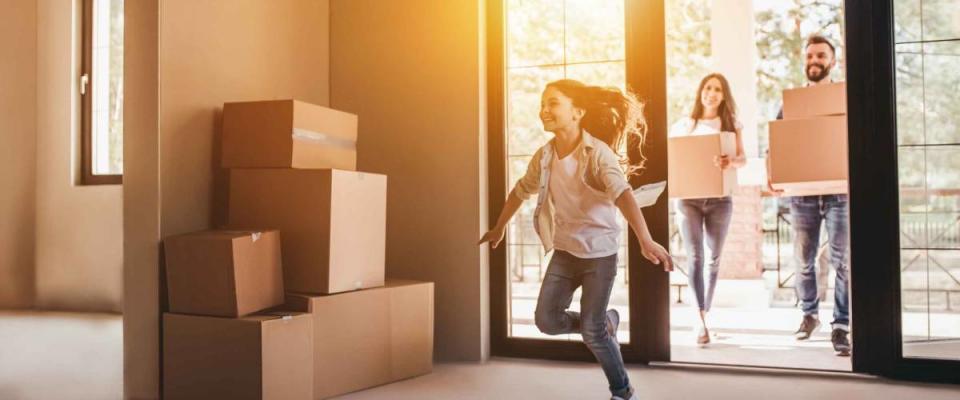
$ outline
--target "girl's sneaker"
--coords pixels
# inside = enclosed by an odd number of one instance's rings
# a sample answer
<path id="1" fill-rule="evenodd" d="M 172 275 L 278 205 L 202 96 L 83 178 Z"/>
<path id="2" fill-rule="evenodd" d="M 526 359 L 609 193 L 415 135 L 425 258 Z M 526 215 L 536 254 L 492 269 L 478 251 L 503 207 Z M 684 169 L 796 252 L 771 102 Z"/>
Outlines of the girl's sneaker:
<path id="1" fill-rule="evenodd" d="M 616 340 L 617 336 L 616 334 L 619 326 L 620 318 L 618 311 L 614 309 L 611 309 L 606 312 L 607 320 L 607 333 Z"/>

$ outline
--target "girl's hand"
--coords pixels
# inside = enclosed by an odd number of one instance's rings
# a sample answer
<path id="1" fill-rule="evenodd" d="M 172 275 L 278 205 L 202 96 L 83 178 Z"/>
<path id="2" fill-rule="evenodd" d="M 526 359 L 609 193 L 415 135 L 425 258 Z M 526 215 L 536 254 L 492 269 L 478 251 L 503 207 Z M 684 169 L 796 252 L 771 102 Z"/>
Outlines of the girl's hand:
<path id="1" fill-rule="evenodd" d="M 730 167 L 732 161 L 730 156 L 726 155 L 719 155 L 714 157 L 714 165 L 722 169 L 726 169 Z"/>
<path id="2" fill-rule="evenodd" d="M 668 251 L 661 245 L 651 240 L 646 241 L 641 241 L 641 254 L 648 260 L 654 264 L 663 266 L 665 272 L 670 272 L 674 270 L 673 261 Z"/>
<path id="3" fill-rule="evenodd" d="M 505 226 L 495 226 L 495 227 L 483 235 L 477 243 L 478 246 L 486 242 L 490 243 L 492 248 L 496 248 L 500 243 L 504 237 L 505 233 Z"/>

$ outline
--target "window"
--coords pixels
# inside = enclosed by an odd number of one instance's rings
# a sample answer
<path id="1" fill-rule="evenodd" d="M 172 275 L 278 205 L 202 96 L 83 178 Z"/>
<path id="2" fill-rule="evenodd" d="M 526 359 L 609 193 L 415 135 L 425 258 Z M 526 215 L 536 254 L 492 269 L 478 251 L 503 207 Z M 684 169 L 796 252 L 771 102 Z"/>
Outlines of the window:
<path id="1" fill-rule="evenodd" d="M 576 79 L 588 84 L 626 89 L 625 50 L 625 3 L 621 0 L 505 0 L 506 15 L 505 92 L 506 111 L 506 180 L 508 192 L 524 172 L 535 151 L 553 136 L 544 130 L 538 116 L 542 91 L 548 82 L 565 78 Z M 534 326 L 533 317 L 537 292 L 549 261 L 533 228 L 534 198 L 525 202 L 514 219 L 509 223 L 506 237 L 507 265 L 510 276 L 507 290 L 509 309 L 508 333 L 510 337 L 556 340 L 580 340 L 579 334 L 552 336 L 543 334 Z M 618 309 L 622 319 L 618 335 L 621 343 L 629 343 L 629 321 L 626 268 L 627 252 L 627 224 L 621 217 L 622 236 L 617 283 L 614 288 L 610 307 Z M 580 288 L 574 295 L 571 310 L 578 310 Z"/>
<path id="2" fill-rule="evenodd" d="M 123 129 L 123 0 L 84 0 L 82 11 L 82 70 L 79 79 L 81 101 L 81 185 L 122 184 Z"/>
<path id="3" fill-rule="evenodd" d="M 956 89 L 960 83 L 960 72 L 956 67 L 960 57 L 960 20 L 951 17 L 960 16 L 960 9 L 954 1 L 895 0 L 894 7 L 898 163 L 900 194 L 901 314 L 904 357 L 960 360 L 960 253 L 960 129 L 960 106 L 957 102 Z"/>

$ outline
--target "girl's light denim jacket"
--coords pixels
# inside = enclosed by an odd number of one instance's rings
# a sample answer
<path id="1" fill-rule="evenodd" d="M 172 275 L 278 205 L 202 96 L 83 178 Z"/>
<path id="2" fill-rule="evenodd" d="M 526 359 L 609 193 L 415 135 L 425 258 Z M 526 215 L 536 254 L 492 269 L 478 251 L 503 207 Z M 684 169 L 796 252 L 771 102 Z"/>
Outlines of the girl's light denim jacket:
<path id="1" fill-rule="evenodd" d="M 537 194 L 537 205 L 534 212 L 534 228 L 540 238 L 545 252 L 552 251 L 555 228 L 554 221 L 554 207 L 549 188 L 551 164 L 556 154 L 554 145 L 555 139 L 551 140 L 536 151 L 531 160 L 523 177 L 518 180 L 512 192 L 522 200 L 528 200 L 533 194 Z M 581 144 L 575 151 L 578 158 L 578 174 L 588 188 L 600 192 L 613 202 L 625 191 L 631 188 L 620 165 L 618 155 L 606 144 L 584 131 Z"/>

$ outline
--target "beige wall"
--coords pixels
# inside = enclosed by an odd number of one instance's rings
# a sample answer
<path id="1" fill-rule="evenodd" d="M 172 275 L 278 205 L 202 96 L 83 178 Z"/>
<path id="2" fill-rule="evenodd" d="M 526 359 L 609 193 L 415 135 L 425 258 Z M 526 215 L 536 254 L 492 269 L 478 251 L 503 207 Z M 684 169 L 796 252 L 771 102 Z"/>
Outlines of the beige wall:
<path id="1" fill-rule="evenodd" d="M 261 0 L 204 0 L 200 1 L 161 1 L 160 71 L 161 102 L 160 106 L 161 233 L 165 236 L 206 228 L 223 221 L 225 203 L 220 192 L 213 193 L 214 177 L 219 185 L 223 178 L 213 151 L 223 102 L 292 98 L 322 105 L 328 105 L 328 22 L 326 1 L 308 0 L 265 1 Z"/>
<path id="2" fill-rule="evenodd" d="M 75 40 L 79 35 L 79 2 L 66 2 L 62 0 L 39 0 L 37 4 L 38 31 L 37 36 L 37 150 L 36 205 L 36 308 L 47 309 L 120 312 L 122 308 L 122 187 L 118 185 L 78 186 L 79 159 L 79 100 L 76 79 L 79 69 L 79 55 Z"/>
<path id="3" fill-rule="evenodd" d="M 34 238 L 36 155 L 36 80 L 37 7 L 33 2 L 14 0 L 0 0 L 0 64 L 0 135 L 3 139 L 0 148 L 0 187 L 4 191 L 0 198 L 0 283 L 0 308 L 27 308 L 32 306 L 34 295 Z"/>
<path id="4" fill-rule="evenodd" d="M 387 276 L 436 281 L 436 354 L 440 360 L 485 360 L 489 354 L 489 326 L 488 265 L 485 248 L 474 245 L 487 225 L 485 98 L 483 0 L 417 0 L 395 1 L 363 0 L 331 0 L 331 101 L 332 107 L 359 114 L 358 168 L 388 175 Z"/>
<path id="5" fill-rule="evenodd" d="M 130 398 L 157 398 L 159 380 L 159 242 L 162 237 L 211 227 L 222 218 L 223 197 L 214 195 L 222 180 L 215 155 L 220 109 L 225 101 L 295 98 L 322 105 L 328 105 L 328 9 L 327 0 L 206 0 L 202 1 L 152 0 L 126 3 L 127 31 L 125 125 L 124 237 L 125 241 L 125 397 Z"/>

